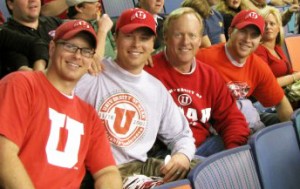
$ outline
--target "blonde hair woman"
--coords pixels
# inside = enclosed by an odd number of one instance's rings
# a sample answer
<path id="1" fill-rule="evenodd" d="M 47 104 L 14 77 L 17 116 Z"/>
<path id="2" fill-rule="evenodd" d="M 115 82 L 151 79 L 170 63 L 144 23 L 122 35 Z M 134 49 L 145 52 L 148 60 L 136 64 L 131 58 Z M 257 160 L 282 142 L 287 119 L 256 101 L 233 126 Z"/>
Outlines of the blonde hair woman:
<path id="1" fill-rule="evenodd" d="M 291 65 L 281 47 L 283 43 L 284 39 L 284 33 L 282 25 L 282 19 L 281 14 L 278 9 L 270 6 L 267 6 L 260 11 L 260 12 L 265 20 L 265 31 L 262 37 L 261 43 L 257 49 L 255 53 L 263 59 L 270 67 L 278 82 L 280 86 L 284 87 L 300 79 L 300 72 L 294 72 Z"/>

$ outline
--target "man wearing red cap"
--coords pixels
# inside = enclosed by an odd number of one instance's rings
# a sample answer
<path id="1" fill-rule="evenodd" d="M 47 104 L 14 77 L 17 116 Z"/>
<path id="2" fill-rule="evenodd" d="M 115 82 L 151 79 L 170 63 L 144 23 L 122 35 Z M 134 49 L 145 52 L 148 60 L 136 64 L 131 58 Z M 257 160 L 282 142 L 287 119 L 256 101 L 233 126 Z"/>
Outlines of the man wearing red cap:
<path id="1" fill-rule="evenodd" d="M 121 188 L 121 178 L 113 158 L 105 130 L 95 111 L 92 107 L 75 96 L 73 91 L 77 82 L 87 71 L 92 61 L 97 41 L 96 35 L 91 25 L 84 21 L 75 20 L 63 24 L 57 28 L 54 39 L 50 42 L 49 51 L 50 57 L 48 69 L 44 72 L 15 72 L 2 79 L 0 83 L 0 97 L 2 101 L 0 108 L 0 188 L 35 188 L 39 189 L 78 188 L 85 174 L 86 166 L 93 175 L 95 182 L 95 188 L 116 189 Z"/>
<path id="2" fill-rule="evenodd" d="M 130 176 L 134 174 L 144 174 L 148 176 L 162 176 L 166 182 L 179 179 L 184 178 L 188 172 L 190 164 L 195 152 L 194 140 L 187 121 L 174 102 L 171 96 L 163 85 L 155 78 L 143 70 L 144 65 L 152 53 L 156 31 L 156 24 L 152 15 L 145 10 L 136 8 L 137 9 L 129 9 L 123 12 L 117 21 L 115 42 L 116 40 L 117 54 L 115 60 L 107 59 L 103 60 L 104 70 L 99 76 L 95 77 L 86 74 L 79 82 L 76 88 L 76 93 L 83 99 L 92 105 L 97 111 L 99 116 L 103 121 L 112 147 L 113 153 L 123 177 Z M 166 144 L 171 151 L 171 159 L 164 166 L 163 161 L 152 161 L 146 154 L 152 147 L 157 137 Z"/>
<path id="3" fill-rule="evenodd" d="M 264 113 L 260 114 L 261 121 L 266 125 L 271 125 L 280 121 L 285 121 L 289 120 L 293 110 L 282 89 L 266 63 L 253 53 L 258 46 L 265 26 L 263 18 L 255 12 L 250 10 L 244 10 L 237 14 L 234 18 L 229 29 L 229 39 L 227 43 L 214 46 L 207 49 L 202 49 L 198 51 L 197 58 L 205 63 L 209 64 L 219 71 L 225 80 L 229 88 L 240 104 L 247 120 L 254 128 L 260 120 L 255 119 L 257 112 L 247 98 L 251 96 L 253 97 L 266 107 L 275 106 L 277 114 L 271 115 L 273 114 Z"/>

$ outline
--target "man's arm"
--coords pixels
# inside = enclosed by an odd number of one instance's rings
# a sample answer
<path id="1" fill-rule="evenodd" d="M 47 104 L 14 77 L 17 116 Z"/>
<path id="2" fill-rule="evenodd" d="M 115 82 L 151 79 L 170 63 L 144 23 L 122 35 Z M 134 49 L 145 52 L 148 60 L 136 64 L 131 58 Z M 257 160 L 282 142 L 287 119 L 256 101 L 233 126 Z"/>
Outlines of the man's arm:
<path id="1" fill-rule="evenodd" d="M 19 150 L 18 146 L 5 137 L 1 135 L 0 136 L 0 188 L 18 189 L 23 188 L 30 189 L 34 189 L 33 183 L 31 181 L 21 161 L 18 156 L 18 152 Z"/>
<path id="2" fill-rule="evenodd" d="M 293 110 L 290 103 L 285 95 L 280 102 L 275 106 L 279 120 L 282 122 L 287 121 L 291 119 L 291 116 L 293 112 Z"/>
<path id="3" fill-rule="evenodd" d="M 117 167 L 115 166 L 111 166 L 104 168 L 92 175 L 95 181 L 95 189 L 118 189 L 122 188 L 122 179 L 119 171 Z"/>
<path id="4" fill-rule="evenodd" d="M 106 40 L 107 34 L 111 29 L 113 25 L 113 23 L 109 16 L 107 14 L 103 14 L 102 17 L 101 17 L 97 19 L 98 21 L 97 42 L 97 46 L 95 51 L 94 60 L 92 64 L 90 70 L 89 68 L 89 73 L 93 75 L 97 75 L 101 70 L 102 68 L 100 63 L 104 57 Z"/>
<path id="5" fill-rule="evenodd" d="M 57 16 L 63 12 L 68 9 L 68 5 L 66 4 L 66 0 L 54 0 L 50 2 L 48 2 L 42 5 L 41 11 L 41 15 L 46 16 Z"/>

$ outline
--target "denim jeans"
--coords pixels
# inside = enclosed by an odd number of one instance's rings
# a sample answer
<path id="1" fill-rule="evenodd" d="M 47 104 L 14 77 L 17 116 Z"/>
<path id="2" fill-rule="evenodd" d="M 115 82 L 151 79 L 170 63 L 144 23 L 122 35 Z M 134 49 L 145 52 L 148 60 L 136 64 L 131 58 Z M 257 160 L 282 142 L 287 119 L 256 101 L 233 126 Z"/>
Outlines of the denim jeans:
<path id="1" fill-rule="evenodd" d="M 198 147 L 196 151 L 196 155 L 200 156 L 207 157 L 218 152 L 225 150 L 223 139 L 218 135 L 214 135 L 206 139 L 206 141 Z"/>

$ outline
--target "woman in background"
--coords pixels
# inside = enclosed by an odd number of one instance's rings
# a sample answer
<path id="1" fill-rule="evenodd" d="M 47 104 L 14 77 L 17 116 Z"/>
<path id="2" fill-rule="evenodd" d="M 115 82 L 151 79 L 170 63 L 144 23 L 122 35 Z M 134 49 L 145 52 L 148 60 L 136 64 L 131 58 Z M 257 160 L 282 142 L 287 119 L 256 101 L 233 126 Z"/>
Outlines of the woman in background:
<path id="1" fill-rule="evenodd" d="M 293 72 L 292 66 L 281 47 L 284 41 L 284 31 L 283 31 L 281 15 L 277 8 L 270 6 L 268 6 L 261 10 L 261 14 L 265 20 L 265 30 L 261 42 L 255 53 L 263 59 L 270 67 L 273 73 L 277 79 L 280 86 L 284 87 L 300 79 L 300 72 Z"/>
<path id="2" fill-rule="evenodd" d="M 219 43 L 226 42 L 226 39 L 224 33 L 224 29 L 223 18 L 221 14 L 217 11 L 212 8 L 213 4 L 209 4 L 214 2 L 210 1 L 204 0 L 184 0 L 181 5 L 181 7 L 188 7 L 192 8 L 199 14 L 200 14 L 203 19 L 204 28 L 203 35 L 200 48 L 201 47 L 206 47 Z"/>

